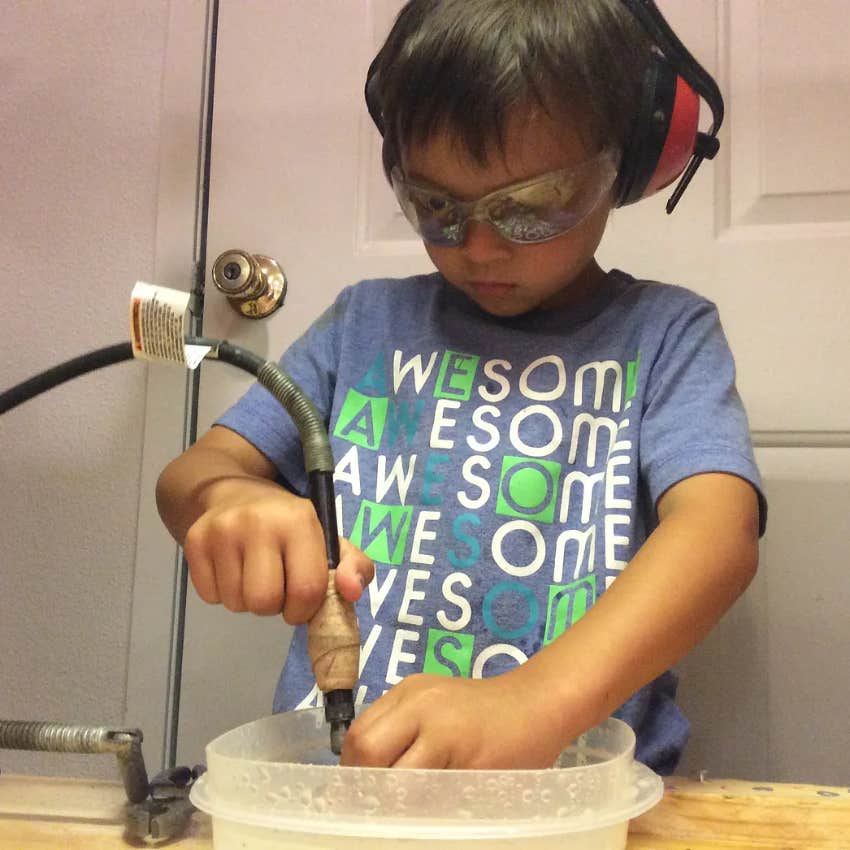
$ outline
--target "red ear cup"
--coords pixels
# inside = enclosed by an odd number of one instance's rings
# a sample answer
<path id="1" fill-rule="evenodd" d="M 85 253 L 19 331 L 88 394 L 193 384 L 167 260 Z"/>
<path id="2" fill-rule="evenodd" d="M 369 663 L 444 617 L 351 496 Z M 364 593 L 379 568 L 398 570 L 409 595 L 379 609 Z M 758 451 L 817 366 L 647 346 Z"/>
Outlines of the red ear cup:
<path id="1" fill-rule="evenodd" d="M 619 189 L 617 207 L 630 204 L 649 196 L 674 181 L 684 170 L 693 154 L 697 142 L 699 111 L 699 97 L 663 56 L 656 53 L 645 74 L 640 103 L 629 142 L 622 157 L 618 181 Z"/>
<path id="2" fill-rule="evenodd" d="M 693 154 L 697 139 L 700 104 L 698 95 L 681 76 L 677 76 L 674 103 L 665 141 L 654 172 L 644 190 L 642 197 L 646 197 L 669 185 L 681 175 Z"/>

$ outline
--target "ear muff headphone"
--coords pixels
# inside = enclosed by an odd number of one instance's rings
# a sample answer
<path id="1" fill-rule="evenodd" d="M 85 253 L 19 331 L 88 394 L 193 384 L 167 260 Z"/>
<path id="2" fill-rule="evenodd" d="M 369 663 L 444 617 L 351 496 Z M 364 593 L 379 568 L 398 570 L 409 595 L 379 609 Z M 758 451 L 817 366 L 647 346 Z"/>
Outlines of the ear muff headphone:
<path id="1" fill-rule="evenodd" d="M 623 152 L 618 179 L 617 206 L 623 206 L 648 197 L 682 176 L 667 204 L 667 212 L 671 213 L 703 159 L 712 159 L 720 146 L 716 136 L 723 119 L 724 106 L 722 96 L 715 81 L 690 54 L 666 22 L 653 0 L 622 0 L 650 37 L 655 48 L 652 59 L 644 75 L 639 105 L 629 140 Z M 700 97 L 706 100 L 712 112 L 712 124 L 707 134 L 698 130 Z"/>
<path id="2" fill-rule="evenodd" d="M 617 206 L 623 206 L 646 198 L 680 178 L 667 204 L 667 213 L 672 212 L 703 159 L 713 159 L 720 145 L 716 137 L 723 119 L 724 107 L 722 96 L 716 83 L 682 44 L 652 0 L 622 0 L 626 6 L 642 26 L 655 47 L 652 59 L 645 73 L 637 112 L 630 137 L 623 153 L 617 181 Z M 377 97 L 377 56 L 368 69 L 365 90 L 367 108 L 379 131 L 384 134 L 384 120 Z M 700 97 L 707 101 L 712 113 L 712 123 L 707 134 L 698 130 Z"/>

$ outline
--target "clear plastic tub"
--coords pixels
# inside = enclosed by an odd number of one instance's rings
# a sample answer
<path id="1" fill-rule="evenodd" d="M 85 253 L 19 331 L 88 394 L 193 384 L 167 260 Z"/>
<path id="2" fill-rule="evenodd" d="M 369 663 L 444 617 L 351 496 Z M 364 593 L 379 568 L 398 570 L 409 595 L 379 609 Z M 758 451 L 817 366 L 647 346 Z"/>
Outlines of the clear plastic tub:
<path id="1" fill-rule="evenodd" d="M 206 749 L 208 771 L 193 785 L 191 802 L 212 816 L 214 850 L 269 850 L 280 847 L 316 850 L 371 850 L 410 845 L 417 850 L 499 850 L 522 847 L 537 850 L 624 850 L 629 820 L 656 805 L 663 792 L 661 778 L 633 758 L 635 737 L 628 725 L 613 718 L 587 732 L 562 754 L 554 768 L 541 770 L 426 770 L 338 767 L 328 748 L 328 731 L 321 708 L 269 716 L 237 728 L 213 740 Z"/>

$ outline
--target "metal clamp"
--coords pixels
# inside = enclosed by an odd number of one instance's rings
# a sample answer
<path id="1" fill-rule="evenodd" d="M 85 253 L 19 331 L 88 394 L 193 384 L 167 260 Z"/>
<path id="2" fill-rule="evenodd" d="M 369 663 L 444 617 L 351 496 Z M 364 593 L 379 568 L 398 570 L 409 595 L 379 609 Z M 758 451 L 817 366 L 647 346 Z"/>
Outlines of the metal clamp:
<path id="1" fill-rule="evenodd" d="M 148 799 L 128 806 L 126 827 L 128 836 L 136 839 L 161 841 L 178 837 L 184 834 L 195 809 L 189 798 L 189 793 L 193 782 L 206 770 L 202 764 L 192 769 L 185 767 L 179 767 L 161 772 L 150 782 Z"/>
<path id="2" fill-rule="evenodd" d="M 161 840 L 179 837 L 185 832 L 194 809 L 189 799 L 189 792 L 192 782 L 206 769 L 200 765 L 192 769 L 181 767 L 163 771 L 149 784 L 141 747 L 143 736 L 140 729 L 117 729 L 100 726 L 85 726 L 46 722 L 10 721 L 0 720 L 0 749 L 90 754 L 113 753 L 117 756 L 128 804 L 125 811 L 127 833 L 133 838 Z"/>

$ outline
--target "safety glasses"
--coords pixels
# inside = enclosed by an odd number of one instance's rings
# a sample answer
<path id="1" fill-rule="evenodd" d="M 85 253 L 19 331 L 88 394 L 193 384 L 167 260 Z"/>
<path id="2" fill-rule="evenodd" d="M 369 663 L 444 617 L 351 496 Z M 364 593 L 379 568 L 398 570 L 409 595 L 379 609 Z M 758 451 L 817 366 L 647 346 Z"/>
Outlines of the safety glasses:
<path id="1" fill-rule="evenodd" d="M 604 151 L 595 157 L 575 167 L 552 172 L 502 188 L 475 201 L 463 202 L 433 188 L 406 179 L 398 166 L 391 170 L 391 181 L 401 209 L 418 234 L 428 243 L 438 246 L 458 246 L 464 241 L 467 223 L 472 219 L 486 221 L 505 239 L 520 244 L 540 243 L 563 235 L 581 223 L 611 188 L 617 175 L 617 168 L 611 152 Z"/>

